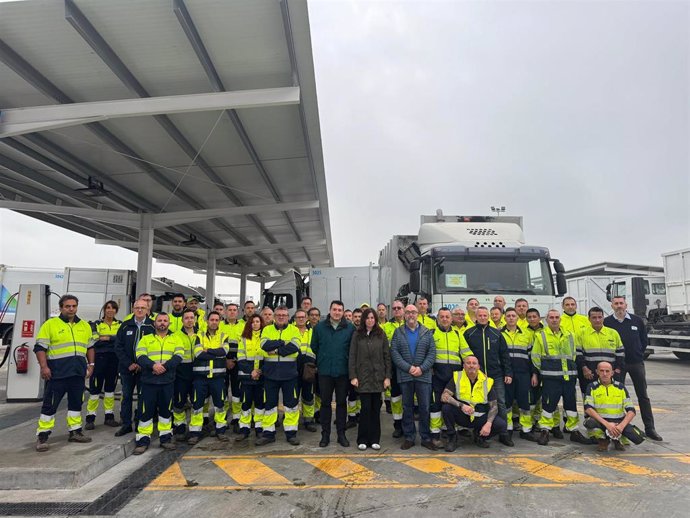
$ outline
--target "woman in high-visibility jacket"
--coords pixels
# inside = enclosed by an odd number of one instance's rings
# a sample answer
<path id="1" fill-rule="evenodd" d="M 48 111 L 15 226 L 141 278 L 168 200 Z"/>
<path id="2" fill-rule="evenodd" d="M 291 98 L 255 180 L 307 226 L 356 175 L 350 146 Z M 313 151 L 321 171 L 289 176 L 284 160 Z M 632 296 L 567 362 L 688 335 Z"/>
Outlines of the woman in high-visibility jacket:
<path id="1" fill-rule="evenodd" d="M 263 319 L 258 315 L 253 315 L 248 320 L 239 338 L 237 356 L 241 398 L 240 435 L 234 439 L 238 442 L 248 439 L 250 432 L 252 416 L 254 420 L 255 433 L 258 438 L 263 433 L 264 395 L 264 384 L 261 375 L 261 369 L 264 356 L 261 346 L 261 333 L 263 326 Z"/>
<path id="2" fill-rule="evenodd" d="M 104 424 L 107 426 L 116 427 L 120 426 L 120 422 L 115 419 L 114 410 L 114 393 L 117 382 L 118 370 L 118 359 L 114 349 L 114 339 L 122 322 L 115 318 L 119 308 L 117 302 L 111 300 L 105 303 L 101 311 L 101 319 L 91 323 L 93 334 L 95 357 L 95 364 L 93 373 L 89 381 L 89 391 L 90 395 L 87 403 L 86 430 L 93 430 L 95 426 L 96 413 L 99 406 L 101 392 L 104 392 L 103 403 L 105 414 Z"/>

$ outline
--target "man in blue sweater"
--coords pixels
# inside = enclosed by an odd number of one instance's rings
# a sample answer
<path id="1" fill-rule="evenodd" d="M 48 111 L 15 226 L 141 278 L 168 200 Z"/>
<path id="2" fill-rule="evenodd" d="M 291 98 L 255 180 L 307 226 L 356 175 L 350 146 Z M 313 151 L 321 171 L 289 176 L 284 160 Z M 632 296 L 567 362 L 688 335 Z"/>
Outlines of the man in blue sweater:
<path id="1" fill-rule="evenodd" d="M 656 441 L 663 441 L 662 437 L 656 432 L 650 399 L 647 393 L 646 373 L 644 363 L 644 354 L 648 341 L 644 321 L 640 318 L 627 312 L 627 303 L 624 297 L 618 296 L 613 298 L 611 305 L 614 313 L 604 319 L 604 326 L 615 329 L 621 337 L 625 351 L 625 363 L 620 376 L 621 382 L 625 382 L 627 372 L 632 380 L 639 406 L 647 437 Z"/>
<path id="2" fill-rule="evenodd" d="M 432 368 L 436 358 L 436 349 L 432 331 L 418 323 L 418 309 L 413 305 L 408 305 L 405 309 L 405 325 L 397 328 L 393 334 L 391 344 L 391 355 L 392 361 L 397 370 L 397 379 L 402 392 L 403 408 L 402 427 L 404 439 L 401 449 L 406 450 L 414 446 L 416 431 L 414 421 L 414 399 L 416 395 L 419 411 L 419 422 L 421 445 L 429 450 L 437 450 L 432 441 L 430 426 L 430 406 L 432 386 Z"/>

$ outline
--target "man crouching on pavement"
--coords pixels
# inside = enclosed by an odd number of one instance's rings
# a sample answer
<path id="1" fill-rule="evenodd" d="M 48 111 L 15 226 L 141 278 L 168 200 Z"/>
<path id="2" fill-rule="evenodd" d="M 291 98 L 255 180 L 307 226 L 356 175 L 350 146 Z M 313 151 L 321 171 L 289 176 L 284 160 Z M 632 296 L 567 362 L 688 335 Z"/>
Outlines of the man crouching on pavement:
<path id="1" fill-rule="evenodd" d="M 447 442 L 445 450 L 452 453 L 457 447 L 457 434 L 454 429 L 456 425 L 472 428 L 474 440 L 478 447 L 486 448 L 490 447 L 486 439 L 498 434 L 501 442 L 507 445 L 512 445 L 507 434 L 507 422 L 498 415 L 498 405 L 496 392 L 493 387 L 493 380 L 480 371 L 478 359 L 474 356 L 468 356 L 463 360 L 463 371 L 456 371 L 446 387 L 441 397 L 443 403 L 442 414 L 447 430 Z"/>
<path id="2" fill-rule="evenodd" d="M 601 361 L 597 366 L 598 381 L 589 384 L 586 393 L 584 403 L 585 412 L 588 417 L 585 421 L 585 426 L 588 430 L 590 438 L 596 438 L 598 442 L 597 451 L 607 451 L 611 440 L 613 440 L 615 449 L 623 452 L 625 448 L 622 442 L 627 438 L 635 444 L 639 444 L 645 440 L 642 434 L 631 422 L 636 414 L 635 410 L 627 390 L 620 382 L 613 380 L 613 366 L 608 362 Z"/>

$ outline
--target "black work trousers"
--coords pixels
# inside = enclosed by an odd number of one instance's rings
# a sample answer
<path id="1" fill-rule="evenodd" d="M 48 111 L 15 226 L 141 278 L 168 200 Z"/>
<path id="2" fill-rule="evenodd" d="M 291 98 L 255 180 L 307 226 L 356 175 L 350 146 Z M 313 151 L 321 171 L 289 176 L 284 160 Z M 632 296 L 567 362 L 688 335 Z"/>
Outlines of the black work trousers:
<path id="1" fill-rule="evenodd" d="M 322 436 L 330 437 L 332 417 L 332 402 L 334 391 L 336 400 L 336 428 L 338 435 L 344 434 L 346 429 L 347 409 L 347 398 L 350 382 L 347 376 L 334 376 L 319 375 L 319 386 L 321 399 L 320 418 L 322 430 Z"/>
<path id="2" fill-rule="evenodd" d="M 642 420 L 646 431 L 655 429 L 654 419 L 650 400 L 648 396 L 647 389 L 646 374 L 644 362 L 630 364 L 626 363 L 624 368 L 621 373 L 621 379 L 625 384 L 626 374 L 629 374 L 633 384 L 639 407 Z"/>

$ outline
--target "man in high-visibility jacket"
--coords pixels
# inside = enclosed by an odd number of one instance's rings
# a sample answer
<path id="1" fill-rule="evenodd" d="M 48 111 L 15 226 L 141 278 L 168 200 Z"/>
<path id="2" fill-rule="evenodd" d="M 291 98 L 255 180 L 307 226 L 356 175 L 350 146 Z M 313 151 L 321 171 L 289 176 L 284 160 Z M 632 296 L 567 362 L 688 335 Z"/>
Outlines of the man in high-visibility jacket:
<path id="1" fill-rule="evenodd" d="M 288 308 L 284 306 L 278 306 L 274 312 L 276 323 L 263 328 L 261 338 L 261 345 L 264 356 L 263 371 L 265 387 L 265 409 L 262 436 L 256 440 L 255 445 L 261 446 L 275 441 L 275 427 L 278 416 L 278 408 L 279 394 L 282 390 L 283 403 L 285 410 L 283 425 L 287 441 L 294 446 L 299 445 L 297 434 L 299 419 L 299 410 L 297 394 L 298 374 L 298 360 L 300 353 L 300 339 L 299 332 L 296 327 L 289 324 Z"/>
<path id="2" fill-rule="evenodd" d="M 598 307 L 593 307 L 588 311 L 589 323 L 587 327 L 582 327 L 576 336 L 578 347 L 578 362 L 580 386 L 583 396 L 586 392 L 588 385 L 596 380 L 596 370 L 599 362 L 608 362 L 613 366 L 615 379 L 619 380 L 625 366 L 625 352 L 621 338 L 616 330 L 604 326 L 604 311 Z"/>
<path id="3" fill-rule="evenodd" d="M 36 450 L 43 453 L 49 449 L 48 438 L 55 424 L 55 414 L 60 403 L 66 393 L 68 398 L 67 424 L 69 432 L 69 442 L 88 443 L 92 438 L 83 435 L 81 414 L 84 390 L 84 378 L 92 376 L 95 358 L 91 325 L 77 316 L 78 298 L 72 295 L 63 295 L 59 300 L 60 315 L 49 319 L 43 323 L 38 333 L 34 349 L 40 368 L 41 377 L 46 381 L 40 417 L 38 422 Z"/>
<path id="4" fill-rule="evenodd" d="M 462 334 L 452 328 L 452 318 L 451 311 L 445 307 L 441 307 L 437 313 L 437 326 L 433 335 L 436 347 L 436 358 L 433 366 L 432 381 L 432 397 L 430 407 L 430 426 L 432 441 L 435 447 L 440 448 L 442 444 L 440 438 L 443 425 L 441 396 L 448 383 L 453 378 L 453 373 L 462 369 L 462 358 L 473 355 Z"/>
<path id="5" fill-rule="evenodd" d="M 613 367 L 609 362 L 601 361 L 597 367 L 598 381 L 589 384 L 584 400 L 585 413 L 589 416 L 585 421 L 585 426 L 588 430 L 590 438 L 598 440 L 598 451 L 607 451 L 612 439 L 616 450 L 625 451 L 623 440 L 628 439 L 635 444 L 639 444 L 644 441 L 644 437 L 640 430 L 631 424 L 636 414 L 632 401 L 626 388 L 619 382 L 613 380 Z"/>
<path id="6" fill-rule="evenodd" d="M 443 392 L 441 398 L 443 403 L 442 412 L 443 418 L 447 428 L 447 441 L 445 450 L 452 453 L 457 447 L 457 434 L 455 430 L 456 425 L 472 429 L 475 443 L 480 447 L 485 448 L 489 447 L 487 440 L 498 433 L 501 443 L 508 445 L 507 426 L 506 422 L 498 413 L 498 401 L 492 378 L 488 377 L 480 370 L 479 361 L 475 356 L 471 355 L 463 358 L 463 369 L 454 373 Z"/>
<path id="7" fill-rule="evenodd" d="M 522 330 L 526 329 L 529 325 L 527 318 L 527 312 L 529 309 L 529 303 L 526 299 L 522 298 L 518 298 L 515 302 L 515 309 L 518 315 L 518 320 L 517 324 Z"/>
<path id="8" fill-rule="evenodd" d="M 301 401 L 301 412 L 305 429 L 311 432 L 316 432 L 317 428 L 314 419 L 315 410 L 314 383 L 305 381 L 301 374 L 306 363 L 311 363 L 315 365 L 316 359 L 311 347 L 312 329 L 307 327 L 307 312 L 302 309 L 298 309 L 294 315 L 294 325 L 299 332 L 300 338 L 300 346 L 299 369 L 300 375 L 298 378 L 298 397 Z"/>
<path id="9" fill-rule="evenodd" d="M 532 333 L 520 329 L 517 325 L 518 315 L 514 308 L 508 308 L 505 313 L 506 325 L 501 331 L 506 342 L 512 366 L 513 377 L 512 383 L 505 385 L 508 434 L 512 439 L 513 425 L 513 405 L 516 401 L 519 409 L 520 437 L 534 443 L 536 439 L 532 433 L 531 398 L 531 374 L 533 369 L 530 356 L 532 347 Z"/>
<path id="10" fill-rule="evenodd" d="M 177 335 L 169 331 L 169 316 L 165 313 L 159 313 L 154 320 L 155 333 L 143 336 L 139 341 L 136 348 L 137 363 L 141 366 L 141 388 L 139 405 L 140 414 L 136 437 L 136 446 L 132 454 L 139 455 L 146 451 L 150 444 L 154 426 L 153 418 L 158 415 L 158 429 L 161 448 L 172 450 L 176 448 L 175 444 L 172 440 L 172 415 L 171 411 L 173 399 L 174 382 L 177 366 L 182 362 L 183 347 Z"/>
<path id="11" fill-rule="evenodd" d="M 565 432 L 570 434 L 570 440 L 583 444 L 591 444 L 578 430 L 579 418 L 576 401 L 576 390 L 577 370 L 576 361 L 577 349 L 574 336 L 560 327 L 560 314 L 558 310 L 552 309 L 546 314 L 547 327 L 536 332 L 531 355 L 533 364 L 536 371 L 532 376 L 535 384 L 538 372 L 541 376 L 542 384 L 542 412 L 539 424 L 541 431 L 537 442 L 541 445 L 548 445 L 550 431 L 557 428 L 560 430 L 559 423 L 553 415 L 562 397 L 566 419 Z"/>
<path id="12" fill-rule="evenodd" d="M 227 427 L 225 404 L 226 396 L 225 391 L 226 357 L 229 350 L 228 337 L 219 328 L 221 316 L 218 312 L 212 311 L 208 314 L 206 330 L 198 332 L 199 340 L 194 349 L 193 377 L 193 385 L 194 393 L 192 414 L 190 422 L 190 436 L 187 443 L 194 445 L 200 441 L 203 424 L 203 408 L 207 397 L 211 397 L 214 407 L 214 417 L 216 437 L 219 441 L 225 442 L 229 440 L 225 434 Z"/>
<path id="13" fill-rule="evenodd" d="M 173 407 L 173 421 L 174 433 L 176 440 L 182 441 L 187 439 L 188 425 L 185 407 L 189 403 L 193 401 L 193 370 L 194 350 L 199 342 L 198 329 L 196 325 L 196 316 L 193 310 L 188 309 L 183 311 L 181 316 L 182 328 L 176 333 L 183 347 L 182 361 L 177 367 L 174 384 Z"/>
<path id="14" fill-rule="evenodd" d="M 393 438 L 400 438 L 403 436 L 402 425 L 402 420 L 403 410 L 401 389 L 398 383 L 396 373 L 397 369 L 393 368 L 392 370 L 390 394 L 391 396 L 391 407 L 394 423 L 394 427 Z M 405 325 L 404 314 L 404 306 L 401 301 L 397 300 L 392 302 L 392 307 L 393 318 L 388 322 L 382 326 L 390 345 L 393 334 L 397 328 Z"/>
<path id="15" fill-rule="evenodd" d="M 206 312 L 199 307 L 199 300 L 196 296 L 192 296 L 187 298 L 186 307 L 191 310 L 195 312 L 196 320 L 196 324 L 201 332 L 204 332 L 206 329 Z"/>
<path id="16" fill-rule="evenodd" d="M 587 317 L 581 314 L 577 313 L 577 305 L 576 301 L 573 297 L 565 296 L 562 302 L 562 306 L 563 312 L 561 316 L 561 328 L 569 332 L 574 336 L 576 336 L 582 331 L 590 327 L 590 322 Z"/>
<path id="17" fill-rule="evenodd" d="M 237 304 L 231 303 L 225 307 L 225 319 L 221 321 L 219 329 L 227 335 L 229 339 L 229 350 L 226 361 L 226 367 L 227 371 L 225 379 L 225 389 L 228 396 L 226 403 L 226 412 L 230 412 L 231 418 L 229 423 L 232 427 L 234 433 L 239 433 L 240 426 L 239 423 L 242 410 L 240 383 L 237 364 L 237 354 L 239 341 L 245 326 L 245 321 L 238 318 L 239 309 Z"/>
<path id="18" fill-rule="evenodd" d="M 478 298 L 469 298 L 466 304 L 466 308 L 465 319 L 466 322 L 465 329 L 466 330 L 476 325 L 476 312 L 480 305 Z"/>
<path id="19" fill-rule="evenodd" d="M 427 297 L 422 296 L 417 299 L 416 305 L 418 310 L 418 322 L 423 325 L 429 329 L 433 332 L 436 328 L 436 323 L 435 319 L 428 314 L 429 308 L 429 303 Z"/>
<path id="20" fill-rule="evenodd" d="M 170 325 L 169 330 L 173 332 L 181 331 L 183 327 L 182 317 L 185 310 L 185 299 L 183 294 L 179 293 L 175 294 L 171 300 L 172 310 L 169 314 L 170 321 Z"/>
<path id="21" fill-rule="evenodd" d="M 453 329 L 463 334 L 466 329 L 467 323 L 465 317 L 465 311 L 461 307 L 457 306 L 452 309 L 451 313 L 452 317 L 452 323 Z"/>

